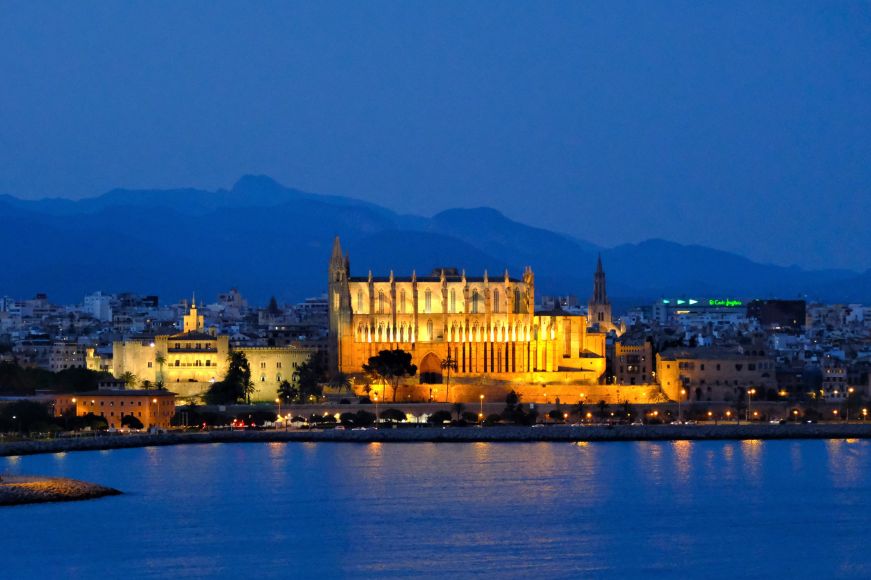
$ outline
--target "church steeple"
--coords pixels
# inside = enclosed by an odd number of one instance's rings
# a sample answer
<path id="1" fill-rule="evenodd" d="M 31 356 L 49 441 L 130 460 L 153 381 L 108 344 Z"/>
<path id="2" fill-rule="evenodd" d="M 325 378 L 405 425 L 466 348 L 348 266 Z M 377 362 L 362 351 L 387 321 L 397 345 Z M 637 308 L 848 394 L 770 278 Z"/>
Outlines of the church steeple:
<path id="1" fill-rule="evenodd" d="M 599 254 L 597 262 L 597 268 L 594 277 L 594 286 L 593 295 L 591 303 L 603 305 L 608 304 L 606 289 L 606 281 L 601 258 Z"/>
<path id="2" fill-rule="evenodd" d="M 194 332 L 202 332 L 204 329 L 204 316 L 198 314 L 196 303 L 195 294 L 192 295 L 192 303 L 190 308 L 188 314 L 183 317 L 183 333 Z"/>
<path id="3" fill-rule="evenodd" d="M 594 276 L 594 283 L 593 294 L 588 304 L 588 321 L 591 326 L 600 328 L 599 330 L 607 332 L 615 328 L 612 321 L 611 305 L 607 298 L 606 285 L 606 279 L 601 258 L 599 254 L 597 261 L 597 267 Z"/>

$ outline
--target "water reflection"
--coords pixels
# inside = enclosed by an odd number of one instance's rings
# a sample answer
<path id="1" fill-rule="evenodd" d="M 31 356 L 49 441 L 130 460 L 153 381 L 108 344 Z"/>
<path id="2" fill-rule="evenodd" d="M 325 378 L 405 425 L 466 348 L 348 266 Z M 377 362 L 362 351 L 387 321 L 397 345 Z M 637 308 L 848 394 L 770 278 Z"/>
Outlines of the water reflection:
<path id="1" fill-rule="evenodd" d="M 760 484 L 760 477 L 762 453 L 764 444 L 763 441 L 755 439 L 747 439 L 741 441 L 742 462 L 743 462 L 744 473 L 749 483 Z"/>
<path id="2" fill-rule="evenodd" d="M 38 569 L 43 577 L 98 576 L 111 569 L 113 576 L 166 578 L 251 575 L 253 561 L 260 577 L 361 577 L 468 576 L 488 572 L 499 577 L 683 577 L 740 573 L 752 562 L 754 576 L 871 577 L 871 555 L 865 548 L 871 499 L 868 442 L 703 442 L 503 444 L 235 444 L 120 450 L 111 454 L 71 453 L 62 461 L 52 455 L 5 459 L 0 466 L 28 473 L 80 477 L 124 490 L 126 495 L 86 503 L 1 510 L 0 531 L 5 577 L 26 577 Z M 68 530 L 84 521 L 92 534 L 70 534 Z"/>
<path id="3" fill-rule="evenodd" d="M 678 481 L 684 484 L 688 482 L 692 464 L 691 459 L 693 444 L 691 441 L 683 440 L 672 442 L 672 451 L 674 455 L 674 464 L 675 472 L 678 477 Z"/>
<path id="4" fill-rule="evenodd" d="M 853 486 L 860 478 L 862 474 L 862 461 L 866 456 L 862 448 L 862 444 L 856 440 L 833 440 L 826 440 L 827 461 L 829 472 L 829 479 L 835 487 Z"/>

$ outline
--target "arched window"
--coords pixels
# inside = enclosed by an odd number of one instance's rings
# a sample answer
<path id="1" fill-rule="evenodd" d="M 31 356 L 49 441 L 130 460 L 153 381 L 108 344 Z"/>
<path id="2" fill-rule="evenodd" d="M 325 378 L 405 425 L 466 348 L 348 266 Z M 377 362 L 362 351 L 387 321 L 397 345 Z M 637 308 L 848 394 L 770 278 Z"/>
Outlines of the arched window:
<path id="1" fill-rule="evenodd" d="M 404 288 L 400 293 L 400 297 L 399 310 L 400 314 L 405 312 L 405 308 L 406 296 Z"/>
<path id="2" fill-rule="evenodd" d="M 429 314 L 430 312 L 431 314 L 432 298 L 432 293 L 430 289 L 425 290 L 425 313 Z"/>
<path id="3" fill-rule="evenodd" d="M 495 312 L 500 312 L 500 294 L 498 289 L 494 291 L 494 298 L 493 305 L 494 303 L 493 310 Z"/>
<path id="4" fill-rule="evenodd" d="M 455 290 L 452 289 L 450 292 L 450 296 L 449 311 L 451 313 L 456 313 L 456 294 Z"/>
<path id="5" fill-rule="evenodd" d="M 430 319 L 427 323 L 427 338 L 429 341 L 433 341 L 434 337 L 433 327 L 433 323 Z"/>
<path id="6" fill-rule="evenodd" d="M 519 289 L 514 289 L 514 313 L 521 313 L 521 293 Z"/>
<path id="7" fill-rule="evenodd" d="M 383 291 L 379 291 L 378 296 L 378 313 L 383 315 L 384 311 L 384 293 Z"/>
<path id="8" fill-rule="evenodd" d="M 358 290 L 357 293 L 357 311 L 362 313 L 363 309 L 363 295 L 362 290 Z"/>
<path id="9" fill-rule="evenodd" d="M 471 310 L 473 314 L 479 314 L 479 294 L 477 289 L 472 290 L 472 299 Z"/>

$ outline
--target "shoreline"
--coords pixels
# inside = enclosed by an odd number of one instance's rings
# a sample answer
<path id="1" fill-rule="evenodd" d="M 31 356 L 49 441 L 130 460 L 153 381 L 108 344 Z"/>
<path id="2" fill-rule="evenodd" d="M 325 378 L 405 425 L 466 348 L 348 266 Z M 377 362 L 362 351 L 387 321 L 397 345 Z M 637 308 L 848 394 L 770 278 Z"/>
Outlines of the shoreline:
<path id="1" fill-rule="evenodd" d="M 517 426 L 443 428 L 431 426 L 353 430 L 230 431 L 174 432 L 154 434 L 114 435 L 83 438 L 62 438 L 46 440 L 31 440 L 0 443 L 0 457 L 79 451 L 89 451 L 190 444 L 296 442 L 363 443 L 381 442 L 406 443 L 547 442 L 605 442 L 697 440 L 858 439 L 871 438 L 871 423 L 831 424 L 799 424 L 778 425 L 766 424 L 744 424 L 658 425 L 572 426 L 560 425 L 535 427 Z"/>

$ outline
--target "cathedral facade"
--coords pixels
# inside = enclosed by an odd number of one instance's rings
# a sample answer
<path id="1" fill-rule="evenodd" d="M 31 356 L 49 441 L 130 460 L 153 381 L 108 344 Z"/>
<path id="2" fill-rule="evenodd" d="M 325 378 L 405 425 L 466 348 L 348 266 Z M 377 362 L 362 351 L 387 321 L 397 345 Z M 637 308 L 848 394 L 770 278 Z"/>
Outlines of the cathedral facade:
<path id="1" fill-rule="evenodd" d="M 534 308 L 534 273 L 528 266 L 518 278 L 507 273 L 491 278 L 486 271 L 478 278 L 452 268 L 437 269 L 425 276 L 396 277 L 392 271 L 387 277 L 351 276 L 349 260 L 336 237 L 329 265 L 329 361 L 331 370 L 362 378 L 364 364 L 381 350 L 400 349 L 410 352 L 419 374 L 408 382 L 420 385 L 438 385 L 443 383 L 449 370 L 452 382 L 459 390 L 464 385 L 509 385 L 515 388 L 524 385 L 555 383 L 567 385 L 597 384 L 605 369 L 605 333 L 588 330 L 587 317 L 559 310 L 537 313 Z M 412 390 L 419 399 L 427 390 Z"/>

